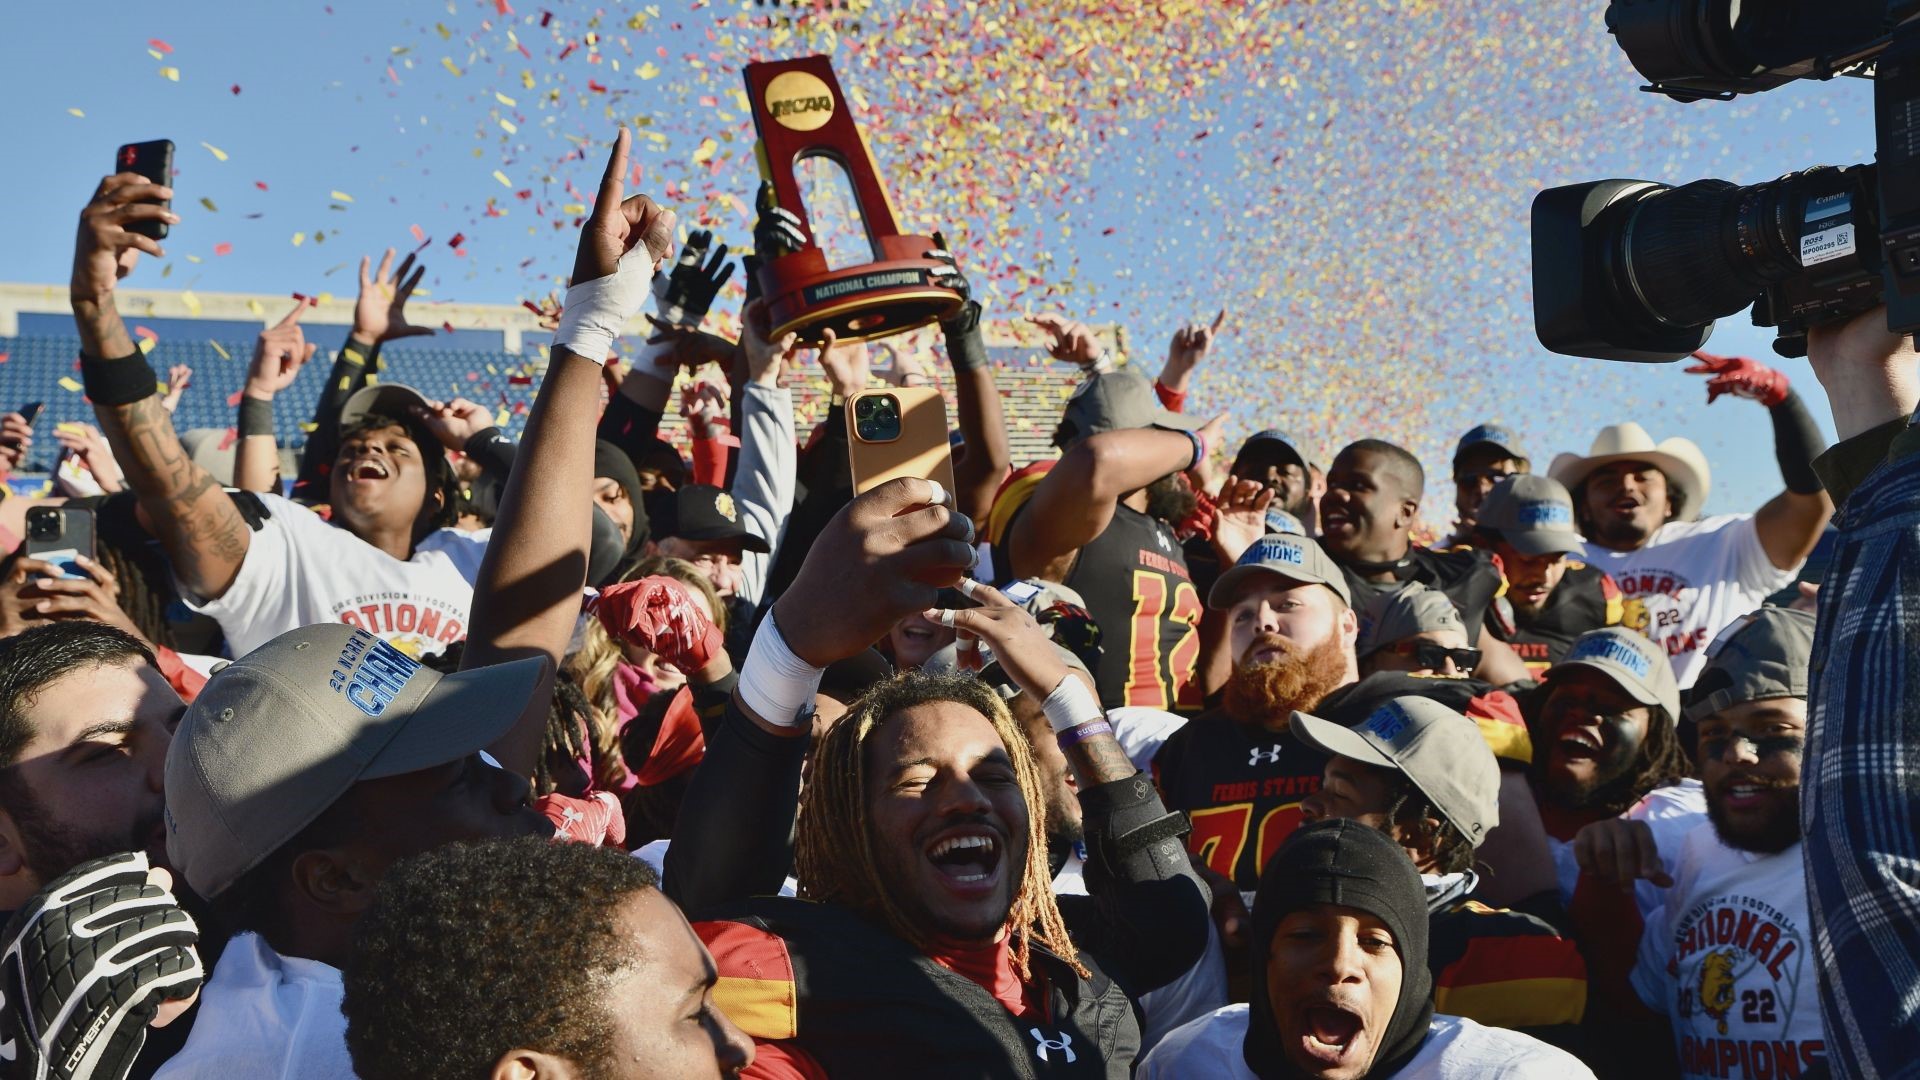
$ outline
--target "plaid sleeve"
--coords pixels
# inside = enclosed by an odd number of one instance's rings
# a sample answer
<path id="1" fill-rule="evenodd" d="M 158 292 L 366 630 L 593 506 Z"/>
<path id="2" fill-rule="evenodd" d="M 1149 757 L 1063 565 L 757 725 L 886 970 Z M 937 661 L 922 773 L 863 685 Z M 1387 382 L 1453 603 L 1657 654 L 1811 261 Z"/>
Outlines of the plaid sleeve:
<path id="1" fill-rule="evenodd" d="M 1895 453 L 1855 489 L 1838 519 L 1839 545 L 1819 598 L 1819 623 L 1811 667 L 1810 728 L 1803 773 L 1802 814 L 1807 877 L 1828 1050 L 1834 1077 L 1920 1078 L 1920 674 L 1920 452 Z"/>

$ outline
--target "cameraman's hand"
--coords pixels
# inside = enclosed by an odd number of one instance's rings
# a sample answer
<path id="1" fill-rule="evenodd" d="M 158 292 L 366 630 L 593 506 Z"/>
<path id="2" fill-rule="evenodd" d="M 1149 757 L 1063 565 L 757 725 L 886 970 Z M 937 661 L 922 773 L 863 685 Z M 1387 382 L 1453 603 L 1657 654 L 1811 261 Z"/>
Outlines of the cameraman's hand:
<path id="1" fill-rule="evenodd" d="M 1274 491 L 1258 480 L 1228 479 L 1215 505 L 1212 523 L 1212 543 L 1223 567 L 1230 566 L 1266 533 L 1265 515 L 1274 497 Z"/>
<path id="2" fill-rule="evenodd" d="M 127 1076 L 145 1040 L 147 1026 L 165 1026 L 196 996 L 205 974 L 195 948 L 198 928 L 170 894 L 171 877 L 165 870 L 150 867 L 145 853 L 129 852 L 87 861 L 50 882 L 13 916 L 0 936 L 0 1058 L 9 1076 L 29 1080 L 120 1080 Z"/>
<path id="3" fill-rule="evenodd" d="M 1883 306 L 1862 313 L 1843 323 L 1813 325 L 1808 330 L 1808 358 L 1829 399 L 1837 434 L 1843 440 L 1889 422 L 1911 415 L 1920 403 L 1920 375 L 1915 374 L 1920 358 L 1908 336 L 1891 333 L 1887 328 L 1887 309 Z"/>
<path id="4" fill-rule="evenodd" d="M 125 489 L 124 477 L 103 434 L 95 426 L 81 422 L 69 422 L 55 428 L 55 438 L 92 476 L 103 493 L 112 494 Z"/>
<path id="5" fill-rule="evenodd" d="M 822 667 L 857 654 L 884 636 L 903 615 L 926 610 L 935 603 L 938 589 L 955 583 L 974 562 L 972 521 L 951 509 L 954 494 L 918 477 L 893 479 L 854 499 L 834 517 L 816 539 L 793 583 L 774 605 L 773 616 L 788 647 L 810 666 Z"/>
<path id="6" fill-rule="evenodd" d="M 87 576 L 79 579 L 63 577 L 61 568 L 42 560 L 23 556 L 16 560 L 0 588 L 0 637 L 9 637 L 48 620 L 81 619 L 107 623 L 145 641 L 145 637 L 118 604 L 118 580 L 98 562 L 83 555 L 74 560 Z"/>
<path id="7" fill-rule="evenodd" d="M 432 402 L 428 408 L 415 407 L 415 413 L 446 450 L 461 452 L 472 437 L 494 425 L 492 413 L 482 406 L 467 399 L 457 397 L 444 402 Z"/>
<path id="8" fill-rule="evenodd" d="M 1698 362 L 1684 370 L 1690 374 L 1703 374 L 1711 376 L 1707 384 L 1708 404 L 1712 404 L 1723 393 L 1759 402 L 1770 409 L 1784 401 L 1790 390 L 1789 379 L 1778 370 L 1746 357 L 1724 357 L 1696 350 L 1692 355 Z"/>
<path id="9" fill-rule="evenodd" d="M 289 387 L 302 367 L 314 356 L 318 345 L 306 341 L 298 320 L 309 304 L 302 299 L 281 321 L 259 333 L 242 394 L 260 400 L 271 401 L 276 393 Z"/>
<path id="10" fill-rule="evenodd" d="M 395 339 L 434 334 L 434 328 L 411 325 L 406 321 L 404 306 L 424 276 L 424 264 L 416 266 L 414 254 L 410 253 L 402 260 L 397 271 L 389 275 L 396 249 L 390 248 L 385 251 L 376 273 L 369 275 L 370 258 L 363 256 L 359 269 L 359 291 L 355 307 L 352 337 L 376 345 Z"/>
<path id="11" fill-rule="evenodd" d="M 74 304 L 106 302 L 111 296 L 118 280 L 132 271 L 141 252 L 158 257 L 165 253 L 156 240 L 127 230 L 129 224 L 145 221 L 164 221 L 171 225 L 179 223 L 180 217 L 152 200 L 171 200 L 174 191 L 168 186 L 151 184 L 140 174 L 128 172 L 105 177 L 81 213 L 70 285 L 70 298 Z"/>

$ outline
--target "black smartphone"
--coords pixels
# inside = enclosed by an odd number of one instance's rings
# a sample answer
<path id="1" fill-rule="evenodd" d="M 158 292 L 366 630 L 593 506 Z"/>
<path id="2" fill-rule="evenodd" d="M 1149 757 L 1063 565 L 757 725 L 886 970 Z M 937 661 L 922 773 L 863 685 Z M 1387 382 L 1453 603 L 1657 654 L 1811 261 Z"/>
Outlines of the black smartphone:
<path id="1" fill-rule="evenodd" d="M 76 556 L 84 556 L 90 560 L 95 558 L 95 517 L 92 508 L 60 506 L 34 506 L 26 512 L 25 555 L 53 564 L 60 569 L 63 578 L 87 579 L 87 573 L 76 561 Z"/>
<path id="2" fill-rule="evenodd" d="M 37 401 L 25 404 L 19 409 L 19 414 L 30 427 L 37 419 L 44 406 L 44 402 Z"/>
<path id="3" fill-rule="evenodd" d="M 174 144 L 169 140 L 156 140 L 147 142 L 122 145 L 117 152 L 115 172 L 132 172 L 140 174 L 151 183 L 170 186 L 173 168 Z M 166 238 L 169 226 L 166 222 L 158 220 L 143 220 L 127 225 L 129 231 L 157 240 Z M 170 200 L 160 200 L 162 206 L 170 207 Z"/>

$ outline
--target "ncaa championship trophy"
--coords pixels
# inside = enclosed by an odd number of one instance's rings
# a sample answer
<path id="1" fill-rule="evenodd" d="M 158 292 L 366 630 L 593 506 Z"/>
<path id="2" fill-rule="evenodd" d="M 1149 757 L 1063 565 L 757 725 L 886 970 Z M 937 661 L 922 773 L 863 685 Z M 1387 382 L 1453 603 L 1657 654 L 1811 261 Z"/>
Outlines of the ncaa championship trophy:
<path id="1" fill-rule="evenodd" d="M 932 238 L 900 233 L 892 204 L 826 57 L 816 56 L 747 65 L 744 74 L 759 142 L 757 150 L 763 179 L 761 216 L 780 225 L 766 236 L 756 232 L 757 280 L 768 304 L 773 341 L 791 330 L 804 342 L 819 343 L 830 328 L 842 342 L 861 341 L 903 333 L 956 313 L 966 298 L 947 282 L 956 276 L 951 259 Z M 795 163 L 812 156 L 826 156 L 846 170 L 872 248 L 873 262 L 830 269 L 814 235 L 794 172 Z"/>

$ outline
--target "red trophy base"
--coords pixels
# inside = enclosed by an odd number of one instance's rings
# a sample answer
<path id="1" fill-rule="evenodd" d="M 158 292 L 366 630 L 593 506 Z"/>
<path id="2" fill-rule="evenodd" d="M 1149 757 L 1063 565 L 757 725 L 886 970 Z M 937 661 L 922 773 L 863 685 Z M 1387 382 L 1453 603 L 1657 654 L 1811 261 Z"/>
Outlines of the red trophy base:
<path id="1" fill-rule="evenodd" d="M 830 270 L 820 249 L 812 247 L 766 261 L 758 272 L 763 295 L 767 298 L 774 341 L 791 331 L 804 343 L 818 345 L 830 329 L 840 342 L 864 341 L 903 333 L 958 313 L 965 300 L 958 291 L 935 282 L 932 271 L 944 265 L 921 254 L 936 247 L 931 238 L 909 235 L 880 237 L 882 260 Z"/>

